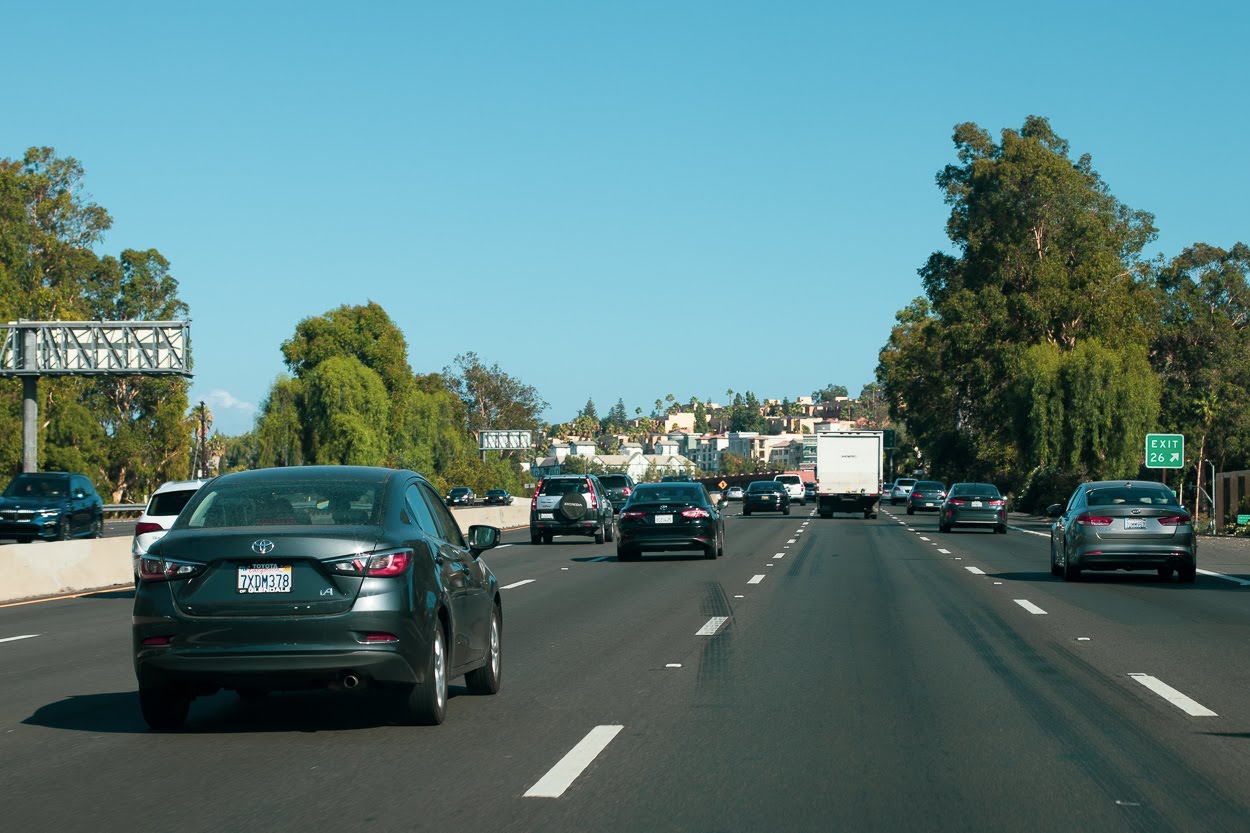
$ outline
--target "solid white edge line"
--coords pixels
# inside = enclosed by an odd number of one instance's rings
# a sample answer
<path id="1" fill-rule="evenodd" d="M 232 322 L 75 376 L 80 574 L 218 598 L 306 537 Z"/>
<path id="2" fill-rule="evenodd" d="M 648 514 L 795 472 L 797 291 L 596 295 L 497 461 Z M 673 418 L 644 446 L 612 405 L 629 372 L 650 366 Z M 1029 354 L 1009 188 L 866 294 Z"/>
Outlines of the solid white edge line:
<path id="1" fill-rule="evenodd" d="M 595 727 L 534 785 L 524 793 L 524 797 L 559 798 L 624 727 L 620 725 L 602 725 Z"/>
<path id="2" fill-rule="evenodd" d="M 513 589 L 537 581 L 533 579 L 525 579 L 507 585 L 501 586 L 500 590 L 507 589 Z"/>
<path id="3" fill-rule="evenodd" d="M 746 583 L 751 584 L 759 584 L 765 578 L 765 574 L 756 574 Z"/>
<path id="4" fill-rule="evenodd" d="M 710 636 L 715 634 L 719 629 L 729 618 L 728 616 L 713 616 L 696 632 L 695 636 Z"/>
<path id="5" fill-rule="evenodd" d="M 1047 612 L 1031 602 L 1025 599 L 1015 599 L 1014 602 L 1032 614 L 1037 615 L 1047 615 Z"/>
<path id="6" fill-rule="evenodd" d="M 1201 569 L 1197 569 L 1198 573 L 1203 575 L 1220 579 L 1232 582 L 1242 586 L 1250 586 L 1250 581 L 1212 571 Z"/>
<path id="7" fill-rule="evenodd" d="M 10 642 L 39 637 L 41 634 L 25 634 L 27 635 L 22 635 L 4 638 L 0 638 L 0 643 Z"/>
<path id="8" fill-rule="evenodd" d="M 1197 717 L 1214 717 L 1218 716 L 1215 712 L 1198 703 L 1182 693 L 1152 676 L 1142 673 L 1131 673 L 1127 675 L 1188 714 Z"/>
<path id="9" fill-rule="evenodd" d="M 1049 533 L 1047 533 L 1024 529 L 1016 526 L 1009 526 L 1009 528 L 1026 534 L 1030 534 L 1042 537 L 1051 537 Z"/>
<path id="10" fill-rule="evenodd" d="M 985 575 L 984 571 L 976 567 L 972 566 L 965 566 L 965 569 L 971 573 L 978 575 Z"/>

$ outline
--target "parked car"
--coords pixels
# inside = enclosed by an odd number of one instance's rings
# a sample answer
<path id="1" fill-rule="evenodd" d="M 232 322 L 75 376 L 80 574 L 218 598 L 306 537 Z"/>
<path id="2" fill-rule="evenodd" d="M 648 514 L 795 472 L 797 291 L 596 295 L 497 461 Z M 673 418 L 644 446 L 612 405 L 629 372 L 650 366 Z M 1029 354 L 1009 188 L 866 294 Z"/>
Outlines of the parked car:
<path id="1" fill-rule="evenodd" d="M 476 496 L 470 487 L 461 486 L 451 488 L 445 499 L 448 506 L 472 506 L 476 500 Z"/>
<path id="2" fill-rule="evenodd" d="M 621 511 L 618 531 L 617 556 L 620 561 L 639 560 L 643 551 L 700 550 L 706 558 L 713 559 L 723 554 L 724 538 L 723 516 L 702 484 L 673 482 L 639 484 Z"/>
<path id="3" fill-rule="evenodd" d="M 724 501 L 741 501 L 744 499 L 745 491 L 741 486 L 734 485 L 727 488 L 723 494 Z"/>
<path id="4" fill-rule="evenodd" d="M 946 497 L 947 489 L 946 485 L 938 481 L 917 481 L 913 486 L 909 494 L 907 502 L 907 515 L 913 515 L 917 511 L 927 511 L 940 512 Z"/>
<path id="5" fill-rule="evenodd" d="M 997 534 L 1005 534 L 1007 530 L 1006 519 L 1006 500 L 992 483 L 954 483 L 950 488 L 939 512 L 939 531 L 946 533 L 959 526 L 991 526 Z"/>
<path id="6" fill-rule="evenodd" d="M 1159 482 L 1131 481 L 1082 482 L 1074 491 L 1066 505 L 1056 504 L 1048 507 L 1046 514 L 1056 519 L 1051 528 L 1051 573 L 1070 581 L 1079 580 L 1083 570 L 1155 570 L 1160 578 L 1167 579 L 1175 572 L 1182 583 L 1195 582 L 1197 569 L 1197 539 L 1189 513 L 1181 507 L 1175 494 Z"/>
<path id="7" fill-rule="evenodd" d="M 628 500 L 636 484 L 633 478 L 627 474 L 604 474 L 597 477 L 605 489 L 612 504 L 614 514 L 619 514 L 620 509 Z"/>
<path id="8" fill-rule="evenodd" d="M 491 489 L 486 492 L 483 502 L 486 505 L 496 505 L 507 506 L 513 504 L 513 498 L 505 489 Z"/>
<path id="9" fill-rule="evenodd" d="M 218 477 L 199 489 L 169 530 L 141 560 L 133 612 L 133 654 L 142 714 L 152 729 L 175 729 L 185 722 L 192 699 L 225 688 L 250 701 L 272 690 L 323 688 L 344 692 L 372 686 L 392 693 L 403 722 L 435 725 L 445 719 L 448 681 L 463 674 L 470 693 L 493 694 L 500 688 L 502 607 L 497 579 L 479 556 L 499 542 L 497 527 L 470 526 L 467 540 L 434 488 L 416 472 L 372 467 L 320 466 L 252 470 Z"/>
<path id="10" fill-rule="evenodd" d="M 752 512 L 767 511 L 779 511 L 786 515 L 790 515 L 790 498 L 785 485 L 772 480 L 765 481 L 754 481 L 749 483 L 745 493 L 742 514 L 748 517 Z"/>
<path id="11" fill-rule="evenodd" d="M 774 476 L 774 481 L 780 483 L 784 486 L 792 502 L 797 502 L 801 505 L 806 505 L 806 497 L 803 482 L 800 476 L 791 474 L 783 474 Z"/>
<path id="12" fill-rule="evenodd" d="M 596 544 L 614 540 L 614 518 L 612 504 L 596 475 L 552 475 L 541 481 L 531 501 L 530 522 L 531 544 L 549 544 L 555 535 L 592 535 Z"/>
<path id="13" fill-rule="evenodd" d="M 103 501 L 88 478 L 84 475 L 65 472 L 20 473 L 8 484 L 0 498 L 0 539 L 10 539 L 25 543 L 35 540 L 66 540 L 74 538 L 98 538 L 103 529 Z"/>
<path id="14" fill-rule="evenodd" d="M 143 512 L 137 520 L 132 541 L 132 556 L 135 575 L 138 578 L 138 561 L 153 543 L 163 537 L 172 525 L 181 511 L 202 485 L 207 481 L 203 480 L 168 481 L 157 488 L 150 497 Z"/>
<path id="15" fill-rule="evenodd" d="M 913 486 L 918 481 L 914 478 L 898 478 L 891 485 L 889 493 L 889 497 L 891 505 L 896 505 L 901 502 L 906 502 Z"/>

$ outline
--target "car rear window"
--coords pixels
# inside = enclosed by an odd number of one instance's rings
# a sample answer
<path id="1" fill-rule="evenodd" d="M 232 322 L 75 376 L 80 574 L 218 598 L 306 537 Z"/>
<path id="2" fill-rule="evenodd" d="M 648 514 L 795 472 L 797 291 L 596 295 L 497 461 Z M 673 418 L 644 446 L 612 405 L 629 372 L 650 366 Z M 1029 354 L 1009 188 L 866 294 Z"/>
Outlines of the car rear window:
<path id="1" fill-rule="evenodd" d="M 1176 497 L 1170 490 L 1162 488 L 1115 486 L 1087 490 L 1087 502 L 1088 506 L 1137 505 L 1166 505 L 1175 506 L 1179 505 Z"/>
<path id="2" fill-rule="evenodd" d="M 699 487 L 681 486 L 666 483 L 651 485 L 645 484 L 635 489 L 631 496 L 631 504 L 648 503 L 703 503 L 702 491 Z"/>
<path id="3" fill-rule="evenodd" d="M 945 490 L 945 484 L 933 481 L 923 481 L 914 483 L 913 491 L 920 490 L 920 491 L 929 490 L 933 490 L 940 491 Z"/>
<path id="4" fill-rule="evenodd" d="M 951 487 L 950 496 L 956 496 L 961 495 L 968 496 L 972 495 L 993 498 L 1001 497 L 999 490 L 993 484 L 981 483 L 965 483 L 963 484 L 956 484 Z"/>
<path id="5" fill-rule="evenodd" d="M 802 482 L 800 477 L 795 475 L 780 475 L 774 478 L 775 482 L 776 482 L 788 485 L 800 485 Z"/>
<path id="6" fill-rule="evenodd" d="M 316 480 L 255 483 L 235 483 L 227 480 L 222 483 L 201 488 L 190 514 L 181 514 L 173 525 L 174 529 L 221 528 L 272 525 L 343 526 L 354 525 L 377 525 L 380 511 L 379 502 L 380 484 L 345 481 Z"/>
<path id="7" fill-rule="evenodd" d="M 599 478 L 601 483 L 608 488 L 623 488 L 629 485 L 628 479 L 623 475 L 600 475 Z"/>
<path id="8" fill-rule="evenodd" d="M 584 478 L 555 479 L 547 479 L 543 481 L 540 495 L 562 495 L 570 493 L 576 493 L 583 494 L 589 491 L 588 481 Z"/>
<path id="9" fill-rule="evenodd" d="M 156 494 L 151 498 L 146 513 L 150 516 L 177 516 L 195 494 L 199 487 L 194 488 L 170 490 Z"/>
<path id="10" fill-rule="evenodd" d="M 896 485 L 900 487 L 907 486 L 912 486 L 918 481 L 912 479 L 903 478 L 896 481 Z"/>
<path id="11" fill-rule="evenodd" d="M 767 492 L 773 492 L 784 491 L 783 484 L 773 481 L 754 481 L 747 486 L 747 491 L 752 493 Z"/>

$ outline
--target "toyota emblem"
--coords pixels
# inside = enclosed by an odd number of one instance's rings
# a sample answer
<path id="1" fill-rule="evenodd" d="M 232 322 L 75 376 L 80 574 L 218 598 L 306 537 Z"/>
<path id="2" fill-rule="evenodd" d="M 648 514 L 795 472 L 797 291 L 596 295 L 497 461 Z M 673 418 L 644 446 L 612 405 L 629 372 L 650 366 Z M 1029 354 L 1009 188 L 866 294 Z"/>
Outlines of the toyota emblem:
<path id="1" fill-rule="evenodd" d="M 254 542 L 251 547 L 253 551 L 261 555 L 266 555 L 272 551 L 275 547 L 274 542 L 266 539 L 261 539 Z"/>

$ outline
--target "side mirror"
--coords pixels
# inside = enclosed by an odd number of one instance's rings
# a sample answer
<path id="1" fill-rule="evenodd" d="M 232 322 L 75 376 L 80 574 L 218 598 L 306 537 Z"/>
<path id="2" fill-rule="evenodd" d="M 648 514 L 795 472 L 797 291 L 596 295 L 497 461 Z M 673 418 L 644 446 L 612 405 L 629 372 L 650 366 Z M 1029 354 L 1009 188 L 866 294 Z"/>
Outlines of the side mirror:
<path id="1" fill-rule="evenodd" d="M 468 530 L 468 541 L 471 552 L 475 558 L 484 551 L 498 546 L 501 533 L 499 528 L 486 525 L 471 525 Z"/>
<path id="2" fill-rule="evenodd" d="M 1053 504 L 1048 506 L 1045 512 L 1047 517 L 1056 518 L 1062 514 L 1063 508 L 1062 504 Z"/>

